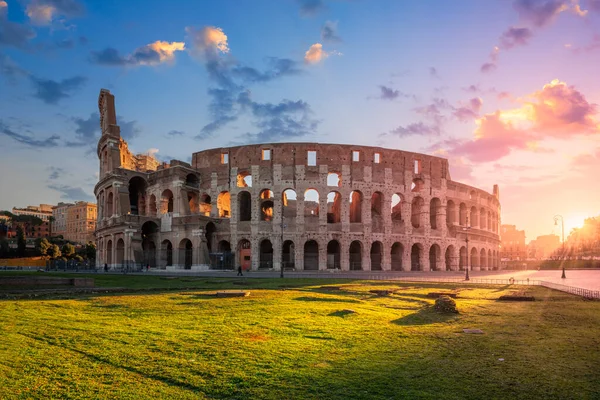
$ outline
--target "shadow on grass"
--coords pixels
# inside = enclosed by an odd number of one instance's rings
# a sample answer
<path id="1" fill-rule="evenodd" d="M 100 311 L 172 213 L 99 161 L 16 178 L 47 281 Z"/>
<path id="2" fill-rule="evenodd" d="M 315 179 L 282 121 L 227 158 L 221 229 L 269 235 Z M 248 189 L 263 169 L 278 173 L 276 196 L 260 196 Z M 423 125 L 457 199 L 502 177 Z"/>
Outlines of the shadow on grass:
<path id="1" fill-rule="evenodd" d="M 459 314 L 448 314 L 440 313 L 434 310 L 433 307 L 425 307 L 417 312 L 400 318 L 392 321 L 391 322 L 397 325 L 405 326 L 410 325 L 410 326 L 427 325 L 431 324 L 449 322 L 457 319 Z"/>
<path id="2" fill-rule="evenodd" d="M 331 337 L 318 336 L 310 335 L 305 335 L 304 337 L 309 339 L 324 340 L 336 340 L 335 338 Z"/>
<path id="3" fill-rule="evenodd" d="M 361 303 L 361 301 L 360 300 L 350 299 L 338 298 L 316 297 L 305 296 L 303 297 L 298 297 L 293 300 L 312 302 L 333 302 L 354 303 Z"/>
<path id="4" fill-rule="evenodd" d="M 327 315 L 329 316 L 333 316 L 340 317 L 344 318 L 346 316 L 355 314 L 357 312 L 350 310 L 340 310 L 331 313 Z"/>

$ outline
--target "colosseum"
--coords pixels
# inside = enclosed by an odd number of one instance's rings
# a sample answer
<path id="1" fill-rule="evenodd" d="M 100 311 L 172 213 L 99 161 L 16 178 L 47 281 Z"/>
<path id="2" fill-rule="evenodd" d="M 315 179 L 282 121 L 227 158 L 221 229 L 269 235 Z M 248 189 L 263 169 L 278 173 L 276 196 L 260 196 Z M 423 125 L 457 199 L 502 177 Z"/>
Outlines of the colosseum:
<path id="1" fill-rule="evenodd" d="M 448 159 L 423 154 L 377 147 L 313 143 L 269 143 L 205 150 L 192 154 L 191 164 L 175 160 L 162 164 L 149 155 L 135 155 L 130 152 L 117 124 L 114 95 L 102 88 L 99 98 L 100 121 L 102 132 L 97 149 L 100 165 L 99 181 L 94 189 L 98 204 L 98 220 L 96 233 L 98 266 L 138 268 L 148 265 L 152 268 L 169 270 L 250 269 L 322 270 L 413 271 L 464 270 L 468 262 L 472 270 L 498 269 L 500 209 L 498 185 L 494 185 L 492 193 L 450 180 Z"/>

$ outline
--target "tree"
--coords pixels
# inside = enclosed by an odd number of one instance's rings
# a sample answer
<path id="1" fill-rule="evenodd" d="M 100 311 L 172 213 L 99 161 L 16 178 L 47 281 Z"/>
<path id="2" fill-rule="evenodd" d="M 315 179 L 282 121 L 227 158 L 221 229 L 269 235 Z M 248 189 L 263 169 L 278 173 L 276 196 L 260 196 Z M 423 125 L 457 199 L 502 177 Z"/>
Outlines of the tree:
<path id="1" fill-rule="evenodd" d="M 54 244 L 48 249 L 48 253 L 47 253 L 50 257 L 51 259 L 55 259 L 59 257 L 61 257 L 62 254 L 58 245 Z"/>
<path id="2" fill-rule="evenodd" d="M 75 253 L 75 248 L 72 244 L 68 243 L 62 246 L 62 255 L 69 258 L 70 257 L 72 257 Z"/>
<path id="3" fill-rule="evenodd" d="M 11 255 L 11 251 L 8 240 L 4 239 L 0 239 L 0 258 L 7 258 Z"/>
<path id="4" fill-rule="evenodd" d="M 26 246 L 26 240 L 25 235 L 21 226 L 17 226 L 16 232 L 17 234 L 17 257 L 23 257 L 25 256 Z"/>
<path id="5" fill-rule="evenodd" d="M 36 246 L 36 247 L 42 256 L 48 256 L 48 252 L 49 248 L 53 245 L 45 238 L 40 238 L 42 239 L 38 239 Z"/>
<path id="6" fill-rule="evenodd" d="M 86 259 L 91 260 L 95 259 L 96 255 L 96 244 L 90 241 L 85 246 L 84 253 Z"/>
<path id="7" fill-rule="evenodd" d="M 52 237 L 52 225 L 55 220 L 56 219 L 52 216 L 49 216 L 48 220 L 49 228 L 49 237 Z"/>

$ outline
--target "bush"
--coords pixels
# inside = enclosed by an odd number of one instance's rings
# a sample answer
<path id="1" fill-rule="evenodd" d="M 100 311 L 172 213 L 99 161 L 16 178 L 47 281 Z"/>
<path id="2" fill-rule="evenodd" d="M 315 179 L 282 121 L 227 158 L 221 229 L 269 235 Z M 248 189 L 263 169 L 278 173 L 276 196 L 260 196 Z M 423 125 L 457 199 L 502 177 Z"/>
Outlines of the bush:
<path id="1" fill-rule="evenodd" d="M 434 309 L 439 312 L 446 313 L 458 313 L 458 310 L 456 308 L 456 302 L 451 298 L 448 296 L 445 295 L 438 297 L 435 302 Z"/>

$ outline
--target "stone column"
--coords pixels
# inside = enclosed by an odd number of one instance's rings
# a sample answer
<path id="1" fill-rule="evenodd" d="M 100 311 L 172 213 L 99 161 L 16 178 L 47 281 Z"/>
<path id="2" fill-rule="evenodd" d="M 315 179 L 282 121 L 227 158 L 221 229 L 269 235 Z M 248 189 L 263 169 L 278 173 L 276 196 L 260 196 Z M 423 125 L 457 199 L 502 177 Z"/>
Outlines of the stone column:
<path id="1" fill-rule="evenodd" d="M 388 245 L 387 241 L 382 241 L 382 252 L 381 267 L 382 271 L 390 271 L 391 269 L 391 245 Z"/>
<path id="2" fill-rule="evenodd" d="M 344 271 L 349 271 L 350 267 L 349 258 L 349 243 L 345 241 L 339 241 L 340 245 L 340 269 Z"/>
<path id="3" fill-rule="evenodd" d="M 251 270 L 255 271 L 259 269 L 258 268 L 260 263 L 260 245 L 258 241 L 258 239 L 254 238 L 250 240 L 251 244 Z"/>
<path id="4" fill-rule="evenodd" d="M 327 268 L 327 242 L 323 245 L 322 241 L 317 241 L 319 245 L 319 262 L 318 269 L 321 270 L 326 270 Z"/>
<path id="5" fill-rule="evenodd" d="M 402 267 L 403 271 L 410 271 L 411 269 L 411 255 L 412 243 L 408 242 L 403 251 L 402 260 Z"/>

